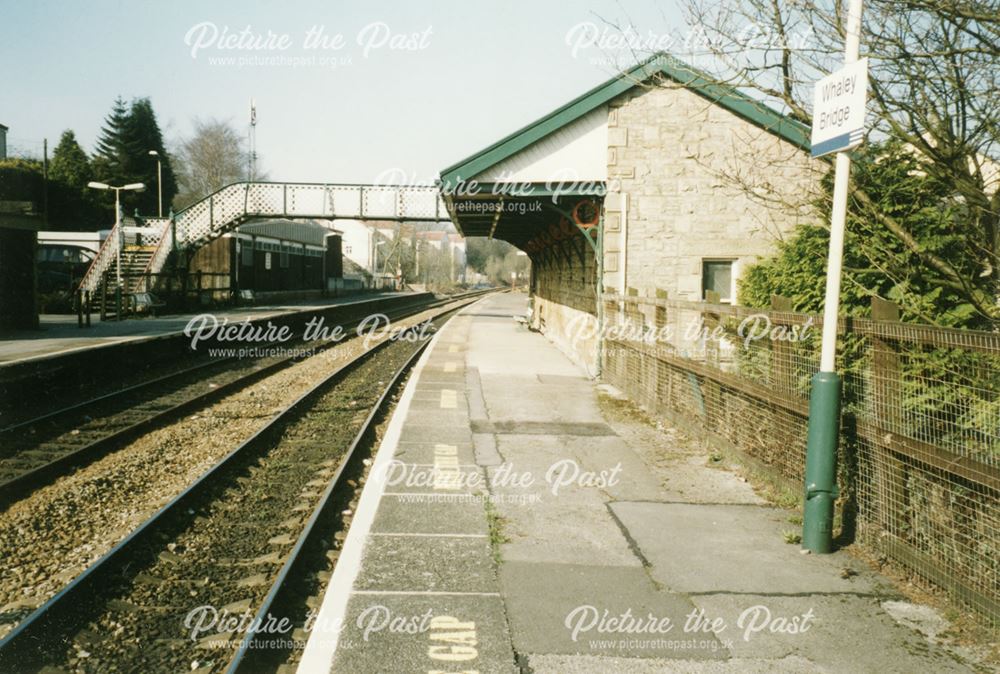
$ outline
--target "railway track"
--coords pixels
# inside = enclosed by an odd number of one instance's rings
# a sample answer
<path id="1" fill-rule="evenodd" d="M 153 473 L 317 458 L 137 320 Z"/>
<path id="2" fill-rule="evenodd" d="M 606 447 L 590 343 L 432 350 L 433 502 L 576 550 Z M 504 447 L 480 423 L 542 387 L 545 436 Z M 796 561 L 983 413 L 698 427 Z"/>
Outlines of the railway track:
<path id="1" fill-rule="evenodd" d="M 69 471 L 88 463 L 161 425 L 190 414 L 301 360 L 303 356 L 294 354 L 245 360 L 230 358 L 201 363 L 151 380 L 49 412 L 28 420 L 0 429 L 0 510 Z M 452 299 L 408 305 L 388 314 L 390 319 L 397 320 L 452 300 Z M 335 346 L 337 342 L 325 342 L 312 348 L 313 354 Z M 345 331 L 353 330 L 360 321 L 341 324 Z M 454 298 L 473 297 L 483 293 L 476 292 Z"/>
<path id="2" fill-rule="evenodd" d="M 265 628 L 277 605 L 285 607 L 300 604 L 303 580 L 318 580 L 334 560 L 361 481 L 364 448 L 370 447 L 376 425 L 384 418 L 398 384 L 426 344 L 427 339 L 415 333 L 412 339 L 385 340 L 333 372 L 281 412 L 26 619 L 0 643 L 0 671 L 59 671 L 226 672 L 276 670 L 284 660 L 295 634 L 276 635 Z M 191 633 L 209 611 L 242 617 L 250 629 L 224 632 L 214 628 Z M 461 306 L 445 307 L 434 321 L 443 321 Z"/>

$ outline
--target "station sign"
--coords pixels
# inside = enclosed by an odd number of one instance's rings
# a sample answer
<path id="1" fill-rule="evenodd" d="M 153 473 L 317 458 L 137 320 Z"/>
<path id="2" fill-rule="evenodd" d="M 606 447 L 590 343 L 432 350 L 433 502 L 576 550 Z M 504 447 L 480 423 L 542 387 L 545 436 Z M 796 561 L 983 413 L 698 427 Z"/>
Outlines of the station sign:
<path id="1" fill-rule="evenodd" d="M 813 122 L 811 141 L 811 156 L 817 157 L 850 149 L 859 145 L 863 141 L 866 98 L 868 83 L 868 59 L 866 58 L 844 67 L 818 81 L 814 89 Z"/>

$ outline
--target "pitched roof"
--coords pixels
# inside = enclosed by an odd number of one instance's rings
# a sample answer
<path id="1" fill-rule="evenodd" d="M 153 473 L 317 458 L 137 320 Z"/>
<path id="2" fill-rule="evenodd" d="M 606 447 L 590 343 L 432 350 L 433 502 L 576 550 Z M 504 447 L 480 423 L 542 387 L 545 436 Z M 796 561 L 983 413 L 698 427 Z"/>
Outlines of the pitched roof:
<path id="1" fill-rule="evenodd" d="M 659 53 L 612 78 L 541 118 L 503 138 L 484 149 L 441 170 L 441 182 L 446 188 L 470 179 L 492 166 L 508 158 L 546 136 L 655 76 L 660 75 L 685 87 L 762 128 L 805 150 L 811 149 L 809 128 L 731 86 L 719 83 L 710 76 L 664 53 Z"/>

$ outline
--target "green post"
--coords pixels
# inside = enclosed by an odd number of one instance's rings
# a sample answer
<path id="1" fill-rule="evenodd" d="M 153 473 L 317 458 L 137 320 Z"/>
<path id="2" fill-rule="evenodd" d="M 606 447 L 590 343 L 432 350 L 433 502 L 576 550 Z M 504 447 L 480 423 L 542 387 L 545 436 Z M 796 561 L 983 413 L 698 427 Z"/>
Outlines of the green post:
<path id="1" fill-rule="evenodd" d="M 818 553 L 832 552 L 832 536 L 834 501 L 837 496 L 836 473 L 841 394 L 841 379 L 836 373 L 836 353 L 841 282 L 851 161 L 849 150 L 851 146 L 837 149 L 832 209 L 819 372 L 812 379 L 806 461 L 802 544 L 804 549 Z M 863 0 L 850 0 L 846 25 L 845 66 L 858 62 Z M 817 157 L 827 153 L 814 146 L 812 156 Z"/>
<path id="2" fill-rule="evenodd" d="M 840 419 L 841 377 L 833 372 L 819 372 L 812 377 L 805 475 L 805 490 L 802 547 L 813 552 L 823 554 L 832 552 L 832 538 L 834 503 L 837 496 L 836 469 Z"/>

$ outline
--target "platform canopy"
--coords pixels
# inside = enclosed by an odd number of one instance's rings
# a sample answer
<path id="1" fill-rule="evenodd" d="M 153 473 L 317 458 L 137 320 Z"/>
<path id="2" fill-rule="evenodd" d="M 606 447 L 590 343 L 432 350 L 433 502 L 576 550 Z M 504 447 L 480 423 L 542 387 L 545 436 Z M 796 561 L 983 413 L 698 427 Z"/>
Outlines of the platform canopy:
<path id="1" fill-rule="evenodd" d="M 563 226 L 562 220 L 584 211 L 591 214 L 594 203 L 598 206 L 608 188 L 607 160 L 609 143 L 608 111 L 610 102 L 634 88 L 656 81 L 669 81 L 688 89 L 798 146 L 809 149 L 808 130 L 759 101 L 749 97 L 662 52 L 621 73 L 539 119 L 441 171 L 440 186 L 451 220 L 464 236 L 488 236 L 507 241 L 523 249 L 546 231 Z"/>

